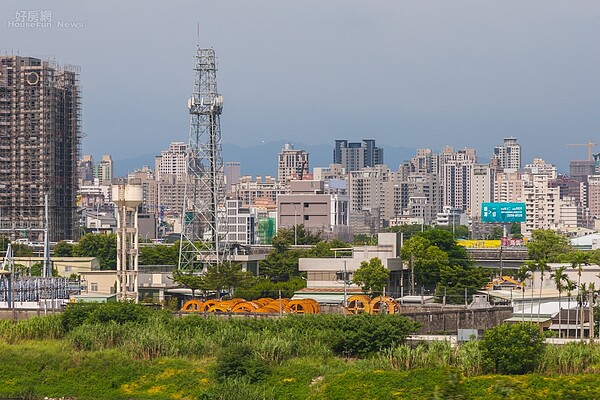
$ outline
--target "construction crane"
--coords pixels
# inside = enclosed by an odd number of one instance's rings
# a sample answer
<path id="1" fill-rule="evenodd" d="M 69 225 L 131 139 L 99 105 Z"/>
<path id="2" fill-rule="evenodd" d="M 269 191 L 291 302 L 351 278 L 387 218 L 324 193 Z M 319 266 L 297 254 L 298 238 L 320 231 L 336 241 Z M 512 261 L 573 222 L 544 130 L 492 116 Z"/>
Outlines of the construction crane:
<path id="1" fill-rule="evenodd" d="M 297 166 L 297 172 L 298 180 L 303 180 L 305 170 L 307 170 L 307 162 L 308 161 L 304 160 Z"/>
<path id="2" fill-rule="evenodd" d="M 594 143 L 590 141 L 586 144 L 568 144 L 565 146 L 571 146 L 569 147 L 578 146 L 587 146 L 588 148 L 588 161 L 591 161 L 592 159 L 592 150 L 591 152 L 592 147 L 597 146 L 597 143 Z"/>

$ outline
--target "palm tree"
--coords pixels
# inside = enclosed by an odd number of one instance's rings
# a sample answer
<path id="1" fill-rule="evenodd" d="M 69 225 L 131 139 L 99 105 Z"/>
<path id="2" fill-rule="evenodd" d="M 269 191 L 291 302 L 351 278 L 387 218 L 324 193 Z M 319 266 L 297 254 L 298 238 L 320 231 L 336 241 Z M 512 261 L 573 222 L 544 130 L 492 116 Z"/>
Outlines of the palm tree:
<path id="1" fill-rule="evenodd" d="M 534 290 L 535 272 L 537 271 L 538 267 L 536 262 L 534 261 L 527 261 L 524 265 L 531 274 L 531 292 L 530 313 L 530 324 L 532 323 L 533 317 L 533 304 Z"/>
<path id="2" fill-rule="evenodd" d="M 581 251 L 577 251 L 570 255 L 570 264 L 573 269 L 577 269 L 578 275 L 577 287 L 579 292 L 581 286 L 581 278 L 583 270 L 583 265 L 590 265 L 591 257 L 589 253 Z M 582 304 L 582 300 L 578 300 L 578 305 Z M 579 293 L 578 294 L 578 298 L 580 297 Z M 577 330 L 576 332 L 576 338 L 577 336 Z M 578 317 L 579 313 L 576 314 Z"/>
<path id="3" fill-rule="evenodd" d="M 578 293 L 580 309 L 579 315 L 580 321 L 580 338 L 582 342 L 584 339 L 584 308 L 587 301 L 588 292 L 588 288 L 586 284 L 582 283 L 578 289 Z"/>
<path id="4" fill-rule="evenodd" d="M 589 284 L 588 282 L 588 293 L 591 294 L 588 305 L 588 310 L 590 318 L 589 319 L 590 323 L 589 334 L 590 344 L 593 340 L 595 335 L 593 330 L 593 326 L 595 323 L 593 316 L 594 311 L 595 297 L 596 291 L 595 284 L 594 282 L 590 282 Z"/>
<path id="5" fill-rule="evenodd" d="M 542 259 L 537 261 L 537 268 L 540 272 L 540 288 L 539 292 L 538 311 L 538 324 L 540 324 L 540 320 L 541 302 L 543 286 L 544 276 L 545 272 L 549 272 L 551 270 L 550 267 L 544 259 Z"/>
<path id="6" fill-rule="evenodd" d="M 516 278 L 519 282 L 521 286 L 522 294 L 522 322 L 524 322 L 525 310 L 525 302 L 524 304 L 525 296 L 525 284 L 526 280 L 530 278 L 530 271 L 527 266 L 528 265 L 522 265 L 515 275 Z"/>
<path id="7" fill-rule="evenodd" d="M 553 279 L 557 290 L 559 294 L 559 338 L 562 337 L 561 320 L 562 309 L 561 304 L 561 297 L 562 293 L 566 288 L 566 284 L 568 280 L 567 274 L 565 273 L 566 267 L 563 266 L 558 268 L 555 272 L 550 275 L 551 279 Z M 562 283 L 565 282 L 565 284 Z"/>
<path id="8" fill-rule="evenodd" d="M 572 291 L 576 288 L 575 283 L 574 281 L 568 278 L 567 279 L 566 286 L 565 288 L 567 292 L 568 300 L 568 306 L 567 323 L 568 327 L 567 336 L 568 338 L 570 335 L 570 304 L 572 293 Z"/>

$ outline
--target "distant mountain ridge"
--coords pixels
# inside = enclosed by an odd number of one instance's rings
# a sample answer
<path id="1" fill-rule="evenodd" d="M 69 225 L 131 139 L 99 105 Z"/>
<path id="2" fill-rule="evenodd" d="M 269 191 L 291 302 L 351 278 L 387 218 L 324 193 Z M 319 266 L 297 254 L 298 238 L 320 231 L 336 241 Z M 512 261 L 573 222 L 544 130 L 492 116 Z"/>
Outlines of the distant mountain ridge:
<path id="1" fill-rule="evenodd" d="M 317 167 L 326 167 L 333 162 L 333 144 L 325 144 L 311 145 L 285 140 L 266 142 L 253 146 L 243 146 L 231 143 L 223 144 L 223 155 L 224 161 L 236 161 L 241 163 L 241 171 L 243 175 L 262 176 L 268 175 L 277 176 L 277 156 L 285 143 L 292 143 L 295 149 L 306 150 L 309 154 L 309 162 L 310 168 Z M 160 153 L 161 149 L 152 154 L 146 154 L 131 158 L 114 161 L 115 176 L 127 176 L 128 173 L 147 165 L 154 169 L 154 157 Z M 396 170 L 402 162 L 415 156 L 416 149 L 378 144 L 384 151 L 384 161 L 392 170 Z"/>

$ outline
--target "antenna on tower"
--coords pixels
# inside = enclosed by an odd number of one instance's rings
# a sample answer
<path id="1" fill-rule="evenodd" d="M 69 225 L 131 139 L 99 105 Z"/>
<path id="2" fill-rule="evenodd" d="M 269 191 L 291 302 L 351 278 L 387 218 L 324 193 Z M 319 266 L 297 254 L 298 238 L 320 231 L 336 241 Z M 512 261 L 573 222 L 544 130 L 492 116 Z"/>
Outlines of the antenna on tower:
<path id="1" fill-rule="evenodd" d="M 217 92 L 216 59 L 214 50 L 197 48 L 194 67 L 195 77 L 193 92 L 188 104 L 191 119 L 190 126 L 187 159 L 187 173 L 182 214 L 182 226 L 178 268 L 186 270 L 202 270 L 208 265 L 221 263 L 227 259 L 228 248 L 224 240 L 227 234 L 227 225 L 224 221 L 225 188 L 220 119 L 223 105 L 222 96 Z"/>

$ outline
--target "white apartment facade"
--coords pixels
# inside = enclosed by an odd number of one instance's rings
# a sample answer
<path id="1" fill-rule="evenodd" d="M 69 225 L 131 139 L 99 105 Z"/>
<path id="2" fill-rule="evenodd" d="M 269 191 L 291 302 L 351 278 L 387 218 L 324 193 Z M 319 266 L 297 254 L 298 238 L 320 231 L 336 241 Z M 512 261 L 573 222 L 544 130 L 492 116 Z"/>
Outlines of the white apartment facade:
<path id="1" fill-rule="evenodd" d="M 471 199 L 469 208 L 471 218 L 481 219 L 481 205 L 485 202 L 491 202 L 494 197 L 495 169 L 491 168 L 489 164 L 474 164 L 472 171 L 471 182 Z"/>
<path id="2" fill-rule="evenodd" d="M 178 181 L 184 180 L 187 173 L 187 160 L 188 144 L 181 142 L 172 142 L 170 145 L 168 150 L 161 151 L 160 155 L 155 157 L 155 176 L 157 181 L 161 180 L 164 175 L 174 175 Z"/>
<path id="3" fill-rule="evenodd" d="M 309 172 L 309 155 L 305 150 L 294 149 L 293 145 L 289 143 L 284 145 L 282 150 L 278 155 L 278 181 L 284 183 L 293 178 L 302 175 L 307 176 Z"/>
<path id="4" fill-rule="evenodd" d="M 523 200 L 526 205 L 526 222 L 521 224 L 521 233 L 525 236 L 529 237 L 532 231 L 538 229 L 545 229 L 558 230 L 560 219 L 560 188 L 550 188 L 548 184 L 549 177 L 545 174 L 532 174 L 529 181 L 523 182 Z"/>

